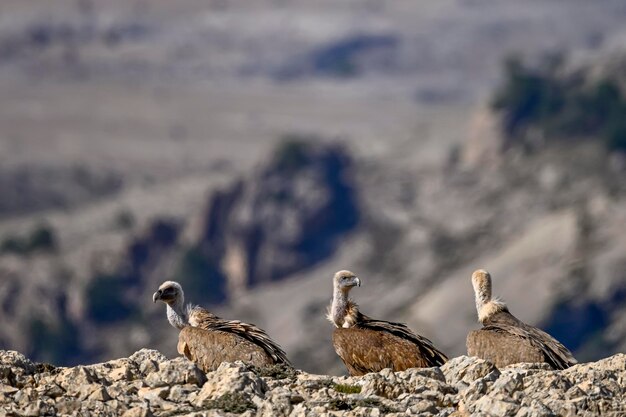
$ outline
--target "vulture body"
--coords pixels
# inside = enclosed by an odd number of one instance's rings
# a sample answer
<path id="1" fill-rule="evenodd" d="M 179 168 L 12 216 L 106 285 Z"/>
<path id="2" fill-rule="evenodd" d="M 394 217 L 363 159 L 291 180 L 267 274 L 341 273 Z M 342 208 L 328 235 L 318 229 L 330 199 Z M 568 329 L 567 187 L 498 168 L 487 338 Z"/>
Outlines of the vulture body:
<path id="1" fill-rule="evenodd" d="M 207 372 L 217 369 L 222 362 L 233 362 L 238 360 L 257 366 L 265 366 L 275 364 L 282 364 L 291 365 L 285 353 L 280 346 L 269 337 L 263 330 L 252 324 L 245 323 L 235 320 L 225 320 L 200 307 L 189 304 L 184 305 L 184 294 L 181 285 L 172 281 L 167 281 L 160 286 L 158 291 L 153 294 L 153 301 L 161 300 L 166 303 L 168 320 L 172 326 L 180 330 L 179 339 L 177 347 L 178 352 L 197 364 L 203 371 Z"/>
<path id="2" fill-rule="evenodd" d="M 389 367 L 395 372 L 418 367 L 429 367 L 442 365 L 447 361 L 447 357 L 440 351 L 434 347 L 431 341 L 414 333 L 405 324 L 373 319 L 361 313 L 356 303 L 348 299 L 348 293 L 351 288 L 360 284 L 360 280 L 352 273 L 348 271 L 339 271 L 334 278 L 334 297 L 327 317 L 336 327 L 333 333 L 333 345 L 337 354 L 341 358 L 349 372 L 353 376 L 359 376 L 371 372 L 376 372 Z"/>
<path id="3" fill-rule="evenodd" d="M 568 349 L 547 333 L 518 319 L 509 312 L 508 308 L 503 302 L 492 299 L 492 287 L 490 274 L 484 270 L 477 270 L 472 275 L 472 282 L 474 289 L 478 317 L 483 327 L 468 334 L 466 343 L 468 355 L 478 357 L 493 362 L 498 368 L 516 363 L 527 362 L 538 363 L 543 362 L 547 363 L 554 369 L 564 369 L 576 364 L 576 360 Z"/>
<path id="4" fill-rule="evenodd" d="M 197 364 L 199 368 L 206 372 L 217 369 L 222 362 L 234 362 L 238 360 L 257 366 L 266 366 L 274 364 L 274 361 L 264 350 L 254 343 L 229 333 L 216 331 L 208 331 L 201 328 L 190 326 L 186 326 L 180 331 L 177 349 L 179 353 Z"/>

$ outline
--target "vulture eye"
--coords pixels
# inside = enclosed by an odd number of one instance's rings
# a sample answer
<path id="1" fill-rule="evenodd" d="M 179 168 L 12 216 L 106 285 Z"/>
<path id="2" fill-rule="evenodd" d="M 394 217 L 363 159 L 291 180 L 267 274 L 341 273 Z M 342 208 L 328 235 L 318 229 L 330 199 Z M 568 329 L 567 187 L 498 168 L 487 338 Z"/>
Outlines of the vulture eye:
<path id="1" fill-rule="evenodd" d="M 162 294 L 164 296 L 169 296 L 167 297 L 175 296 L 176 294 L 176 289 L 171 287 L 170 287 L 163 289 Z"/>

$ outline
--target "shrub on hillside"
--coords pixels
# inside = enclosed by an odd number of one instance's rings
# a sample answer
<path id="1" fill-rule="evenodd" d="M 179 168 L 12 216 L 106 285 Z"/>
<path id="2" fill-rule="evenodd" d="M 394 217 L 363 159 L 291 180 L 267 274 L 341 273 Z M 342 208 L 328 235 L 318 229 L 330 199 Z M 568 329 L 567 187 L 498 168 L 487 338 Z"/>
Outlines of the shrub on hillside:
<path id="1" fill-rule="evenodd" d="M 184 250 L 177 266 L 173 279 L 179 282 L 185 290 L 186 294 L 192 299 L 198 302 L 217 303 L 224 301 L 226 297 L 225 279 L 215 265 L 215 262 L 205 255 L 201 249 L 196 247 L 192 247 Z"/>
<path id="2" fill-rule="evenodd" d="M 24 236 L 12 235 L 5 237 L 0 245 L 0 253 L 12 253 L 20 255 L 28 255 L 34 252 L 53 252 L 57 249 L 58 245 L 56 234 L 54 230 L 50 225 L 44 224 L 40 224 L 33 229 L 28 235 Z"/>
<path id="3" fill-rule="evenodd" d="M 273 161 L 277 169 L 285 173 L 294 173 L 304 166 L 308 165 L 310 161 L 309 155 L 310 151 L 310 142 L 316 139 L 305 135 L 293 134 L 287 134 L 282 137 L 279 143 L 274 150 Z"/>
<path id="4" fill-rule="evenodd" d="M 626 152 L 626 98 L 615 81 L 608 79 L 590 81 L 581 73 L 564 74 L 559 63 L 552 61 L 533 69 L 514 57 L 506 62 L 504 72 L 504 83 L 495 93 L 492 99 L 492 107 L 502 113 L 505 133 L 512 141 L 523 141 L 529 129 L 539 129 L 547 140 L 567 140 L 583 138 L 601 138 L 608 150 Z"/>
<path id="5" fill-rule="evenodd" d="M 124 277 L 112 275 L 102 274 L 94 277 L 88 284 L 86 290 L 87 312 L 90 318 L 97 323 L 111 323 L 123 320 L 129 317 L 134 311 L 136 307 L 125 298 L 125 291 L 128 286 L 127 281 Z"/>

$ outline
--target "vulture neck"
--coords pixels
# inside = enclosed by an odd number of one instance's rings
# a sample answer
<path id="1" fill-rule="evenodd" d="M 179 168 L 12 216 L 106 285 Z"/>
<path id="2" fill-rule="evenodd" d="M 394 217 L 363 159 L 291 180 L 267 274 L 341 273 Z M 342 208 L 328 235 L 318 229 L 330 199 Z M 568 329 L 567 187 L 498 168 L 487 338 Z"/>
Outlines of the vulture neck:
<path id="1" fill-rule="evenodd" d="M 479 322 L 484 323 L 499 312 L 508 311 L 506 304 L 496 299 L 492 298 L 490 285 L 486 285 L 479 288 L 475 289 L 475 299 Z"/>
<path id="2" fill-rule="evenodd" d="M 170 304 L 167 304 L 167 315 L 169 323 L 174 327 L 178 329 L 181 329 L 186 326 L 189 325 L 188 320 L 188 316 L 184 304 L 182 297 L 180 297 Z"/>
<path id="3" fill-rule="evenodd" d="M 333 302 L 332 302 L 330 318 L 337 328 L 342 328 L 340 327 L 348 328 L 355 324 L 358 310 L 356 304 L 351 301 L 348 296 L 350 288 L 334 288 Z"/>

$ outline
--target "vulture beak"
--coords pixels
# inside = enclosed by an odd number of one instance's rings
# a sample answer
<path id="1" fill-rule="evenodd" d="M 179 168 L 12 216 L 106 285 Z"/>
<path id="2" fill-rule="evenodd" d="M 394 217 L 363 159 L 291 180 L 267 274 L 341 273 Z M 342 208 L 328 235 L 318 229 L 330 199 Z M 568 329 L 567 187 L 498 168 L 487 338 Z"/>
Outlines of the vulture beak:
<path id="1" fill-rule="evenodd" d="M 155 303 L 160 299 L 162 292 L 163 291 L 159 290 L 153 294 L 153 302 Z"/>
<path id="2" fill-rule="evenodd" d="M 361 286 L 361 282 L 359 278 L 357 277 L 354 278 L 354 279 L 356 283 L 356 286 L 360 287 Z"/>

